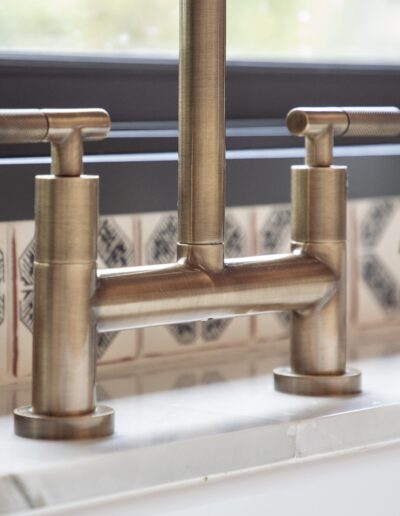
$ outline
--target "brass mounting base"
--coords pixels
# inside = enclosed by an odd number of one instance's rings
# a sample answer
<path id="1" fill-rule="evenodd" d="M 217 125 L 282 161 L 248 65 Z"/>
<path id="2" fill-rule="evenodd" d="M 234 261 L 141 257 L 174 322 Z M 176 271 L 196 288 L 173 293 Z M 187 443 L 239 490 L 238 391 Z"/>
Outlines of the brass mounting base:
<path id="1" fill-rule="evenodd" d="M 356 394 L 361 391 L 361 374 L 358 370 L 352 369 L 348 369 L 343 375 L 304 375 L 295 373 L 288 367 L 283 367 L 274 370 L 274 384 L 276 390 L 284 393 L 311 396 L 338 396 L 343 395 Z"/>
<path id="2" fill-rule="evenodd" d="M 68 440 L 88 439 L 106 437 L 112 434 L 114 430 L 114 412 L 111 408 L 104 406 L 97 406 L 93 413 L 76 416 L 60 417 L 36 414 L 32 412 L 32 406 L 26 406 L 14 409 L 14 428 L 15 432 L 18 436 L 37 439 Z"/>

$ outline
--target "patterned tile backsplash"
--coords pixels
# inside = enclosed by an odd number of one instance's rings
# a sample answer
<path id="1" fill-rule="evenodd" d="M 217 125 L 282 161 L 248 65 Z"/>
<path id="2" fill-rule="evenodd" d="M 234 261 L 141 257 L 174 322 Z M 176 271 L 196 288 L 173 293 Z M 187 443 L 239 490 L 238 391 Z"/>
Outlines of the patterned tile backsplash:
<path id="1" fill-rule="evenodd" d="M 400 197 L 350 201 L 348 212 L 348 235 L 349 320 L 351 332 L 363 331 L 367 328 L 400 323 Z M 277 313 L 251 317 L 172 325 L 99 335 L 97 354 L 100 365 L 130 360 L 141 361 L 173 355 L 182 355 L 220 348 L 246 346 L 250 349 L 262 346 L 267 342 L 272 354 L 278 355 L 286 353 L 290 314 Z M 22 222 L 0 223 L 0 385 L 30 376 L 32 355 L 33 271 L 34 249 L 33 239 L 34 225 L 32 221 Z M 171 262 L 176 256 L 177 220 L 176 211 L 138 215 L 105 216 L 100 218 L 98 238 L 98 267 L 118 267 Z M 287 204 L 250 207 L 228 208 L 226 212 L 225 249 L 227 257 L 288 252 L 290 247 L 290 208 Z"/>

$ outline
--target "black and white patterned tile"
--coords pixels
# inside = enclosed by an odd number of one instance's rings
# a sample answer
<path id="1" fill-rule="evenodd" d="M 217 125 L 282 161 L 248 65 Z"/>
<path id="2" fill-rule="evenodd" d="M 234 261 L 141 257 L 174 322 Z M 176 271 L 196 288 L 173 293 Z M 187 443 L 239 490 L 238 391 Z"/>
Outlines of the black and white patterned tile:
<path id="1" fill-rule="evenodd" d="M 357 241 L 356 324 L 360 326 L 366 326 L 400 321 L 400 199 L 395 197 L 356 201 L 355 208 L 357 227 Z"/>
<path id="2" fill-rule="evenodd" d="M 15 272 L 13 279 L 15 281 L 14 290 L 14 294 L 16 291 L 16 304 L 10 308 L 16 308 L 17 314 L 14 318 L 17 324 L 13 324 L 11 341 L 13 361 L 13 375 L 18 378 L 22 378 L 31 375 L 32 353 L 33 304 L 33 277 L 34 255 L 34 221 L 20 221 L 12 224 L 11 231 L 11 241 L 10 243 L 13 248 L 13 265 Z"/>
<path id="3" fill-rule="evenodd" d="M 176 353 L 180 354 L 204 349 L 208 345 L 212 346 L 235 345 L 248 342 L 250 338 L 250 319 L 243 318 L 232 320 L 213 320 L 205 322 L 188 322 L 183 324 L 146 328 L 143 332 L 143 342 L 142 353 L 144 357 L 157 356 Z M 141 217 L 143 249 L 142 264 L 169 263 L 176 261 L 177 223 L 177 212 L 168 212 L 161 214 L 146 214 Z M 251 232 L 251 210 L 244 208 L 227 209 L 225 232 L 225 253 L 227 257 L 237 257 L 250 254 Z"/>
<path id="4" fill-rule="evenodd" d="M 99 218 L 98 237 L 98 268 L 113 268 L 126 267 L 138 265 L 140 253 L 140 246 L 138 228 L 139 221 L 137 216 L 131 215 L 119 215 L 115 216 L 103 216 Z M 138 355 L 139 349 L 139 330 L 130 330 L 121 332 L 109 332 L 98 335 L 97 350 L 97 358 L 100 365 L 109 363 L 135 359 Z"/>
<path id="5" fill-rule="evenodd" d="M 256 209 L 256 233 L 257 237 L 256 246 L 256 254 L 275 254 L 290 252 L 290 206 L 285 204 L 277 204 L 268 206 L 261 206 Z M 259 342 L 280 340 L 288 337 L 290 325 L 290 314 L 286 312 L 259 315 L 255 319 L 255 343 Z"/>

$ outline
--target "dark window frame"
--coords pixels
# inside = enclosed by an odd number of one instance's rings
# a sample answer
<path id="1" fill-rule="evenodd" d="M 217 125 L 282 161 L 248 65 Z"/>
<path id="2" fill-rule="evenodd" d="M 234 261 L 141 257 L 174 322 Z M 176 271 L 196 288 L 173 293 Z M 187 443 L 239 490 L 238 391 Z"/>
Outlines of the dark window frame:
<path id="1" fill-rule="evenodd" d="M 176 208 L 177 165 L 176 161 L 177 139 L 178 65 L 176 60 L 121 59 L 84 56 L 3 55 L 0 59 L 0 108 L 41 108 L 103 107 L 109 111 L 113 120 L 112 136 L 105 141 L 85 145 L 85 154 L 99 154 L 97 161 L 86 166 L 87 172 L 101 174 L 101 213 L 116 213 L 167 210 Z M 288 164 L 301 162 L 300 155 L 292 156 L 290 148 L 303 145 L 301 139 L 292 138 L 285 132 L 284 117 L 289 108 L 299 105 L 400 105 L 400 67 L 386 66 L 307 64 L 277 64 L 253 62 L 228 62 L 226 76 L 227 148 L 236 154 L 227 160 L 227 205 L 264 204 L 274 202 L 287 202 L 289 198 Z M 47 145 L 19 146 L 0 146 L 0 169 L 3 174 L 0 192 L 0 221 L 33 218 L 33 175 L 48 171 L 48 160 L 40 158 L 49 154 Z M 351 164 L 350 193 L 352 197 L 400 194 L 400 145 L 385 158 L 385 149 L 378 150 L 376 158 L 363 157 L 357 149 L 353 157 L 351 151 L 340 163 Z M 342 145 L 390 143 L 390 140 L 343 140 L 336 143 Z M 274 157 L 258 157 L 257 150 L 276 149 Z M 163 153 L 175 153 L 174 157 L 163 157 Z M 245 174 L 247 187 L 242 187 Z"/>
<path id="2" fill-rule="evenodd" d="M 101 106 L 109 111 L 114 121 L 118 123 L 173 121 L 177 119 L 178 79 L 178 62 L 174 60 L 111 58 L 92 56 L 57 56 L 2 54 L 0 58 L 1 94 L 1 107 L 11 108 L 34 107 L 86 107 Z M 282 119 L 289 109 L 297 105 L 398 105 L 400 100 L 400 66 L 378 65 L 354 65 L 277 63 L 241 61 L 227 63 L 226 76 L 226 111 L 228 120 L 271 119 Z"/>

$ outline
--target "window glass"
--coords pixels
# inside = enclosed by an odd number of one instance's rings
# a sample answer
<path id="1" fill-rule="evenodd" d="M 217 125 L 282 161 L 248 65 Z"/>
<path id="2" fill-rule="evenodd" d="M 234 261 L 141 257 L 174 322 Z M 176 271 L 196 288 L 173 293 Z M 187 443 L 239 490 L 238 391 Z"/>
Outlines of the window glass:
<path id="1" fill-rule="evenodd" d="M 300 61 L 398 63 L 400 55 L 400 31 L 397 26 L 400 15 L 400 0 L 302 0 L 227 0 L 228 17 L 227 40 L 227 53 L 229 58 L 277 61 Z M 114 55 L 176 57 L 178 53 L 178 22 L 179 0 L 13 0 L 3 3 L 0 13 L 0 50 L 8 51 L 59 53 L 104 53 Z"/>

